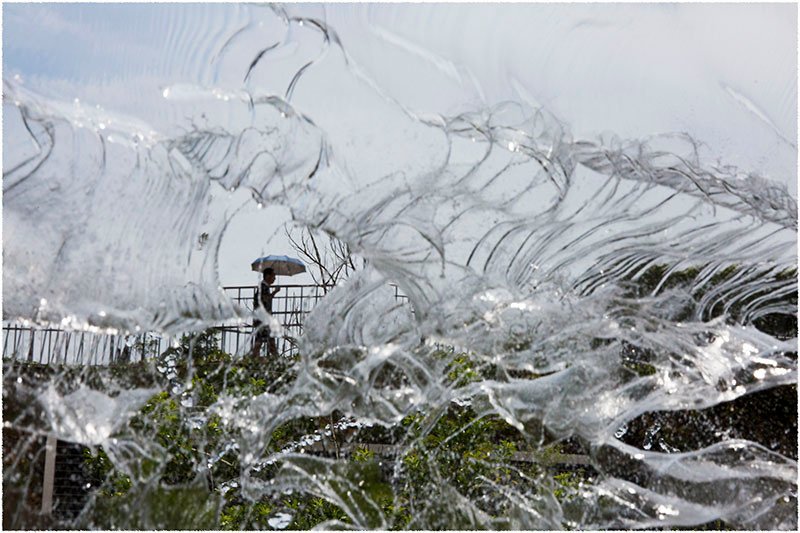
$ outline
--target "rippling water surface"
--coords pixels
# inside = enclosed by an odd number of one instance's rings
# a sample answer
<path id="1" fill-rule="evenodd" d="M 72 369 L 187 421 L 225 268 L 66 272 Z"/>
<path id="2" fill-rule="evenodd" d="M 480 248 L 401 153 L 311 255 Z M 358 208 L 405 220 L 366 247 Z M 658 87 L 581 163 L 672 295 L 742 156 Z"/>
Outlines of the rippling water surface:
<path id="1" fill-rule="evenodd" d="M 796 115 L 796 67 L 770 72 L 778 87 L 751 99 L 743 74 L 731 75 L 727 59 L 710 63 L 691 11 L 641 5 L 626 15 L 612 7 L 554 6 L 447 8 L 440 6 L 351 7 L 222 5 L 110 6 L 4 6 L 6 23 L 36 19 L 55 36 L 3 42 L 18 68 L 4 68 L 3 127 L 3 320 L 104 332 L 152 331 L 172 337 L 252 314 L 222 293 L 219 249 L 227 239 L 249 239 L 227 231 L 242 209 L 287 210 L 293 224 L 344 241 L 364 265 L 325 297 L 306 320 L 298 357 L 270 370 L 274 385 L 251 395 L 222 394 L 202 410 L 202 391 L 166 371 L 142 366 L 140 380 L 61 369 L 43 381 L 6 381 L 5 399 L 37 398 L 5 426 L 104 449 L 114 467 L 131 477 L 141 499 L 155 493 L 169 454 L 143 430 L 127 423 L 141 405 L 167 381 L 183 422 L 200 426 L 214 418 L 224 437 L 208 442 L 208 463 L 193 465 L 201 476 L 229 453 L 241 466 L 211 492 L 234 487 L 245 501 L 270 501 L 275 510 L 263 527 L 286 528 L 296 513 L 277 504 L 286 494 L 309 493 L 338 505 L 344 516 L 323 526 L 530 529 L 690 526 L 721 520 L 735 528 L 797 528 L 796 418 L 779 418 L 796 408 L 796 131 L 775 116 Z M 502 425 L 503 443 L 540 458 L 555 446 L 586 459 L 579 482 L 558 485 L 564 474 L 494 454 L 504 444 L 458 450 L 465 469 L 486 467 L 468 484 L 439 459 L 470 426 L 490 421 Z M 338 431 L 354 442 L 391 442 L 400 458 L 381 466 L 388 495 L 376 496 L 347 457 L 304 453 Z M 745 431 L 720 415 L 730 405 L 760 413 L 782 432 Z M 665 52 L 658 16 L 675 25 L 698 50 Z M 609 27 L 624 36 L 654 32 L 652 54 L 617 48 Z M 517 33 L 518 18 L 538 32 L 535 37 L 476 37 L 483 50 L 469 36 L 493 26 Z M 293 443 L 277 445 L 289 424 L 311 419 L 324 421 Z M 5 483 L 27 478 L 25 461 L 6 467 Z M 650 98 L 633 91 L 625 109 L 618 94 L 638 85 L 655 88 Z M 606 45 L 605 70 L 589 43 Z M 389 283 L 408 296 L 408 304 L 397 304 Z M 769 415 L 760 402 L 792 406 Z M 145 512 L 139 524 L 155 528 L 161 523 Z M 449 434 L 441 427 L 454 416 L 462 421 Z M 392 515 L 400 506 L 409 510 L 410 523 Z M 715 120 L 731 130 L 712 139 Z M 57 35 L 71 44 L 62 51 L 52 41 Z M 242 191 L 248 198 L 243 208 L 233 200 Z"/>

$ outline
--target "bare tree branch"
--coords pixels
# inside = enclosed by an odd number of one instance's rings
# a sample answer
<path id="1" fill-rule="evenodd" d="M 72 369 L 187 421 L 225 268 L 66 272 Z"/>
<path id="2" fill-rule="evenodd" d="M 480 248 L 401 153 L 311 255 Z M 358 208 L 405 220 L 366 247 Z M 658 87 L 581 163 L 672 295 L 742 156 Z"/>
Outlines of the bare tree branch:
<path id="1" fill-rule="evenodd" d="M 340 280 L 345 278 L 357 270 L 357 262 L 354 258 L 347 243 L 329 235 L 317 236 L 309 228 L 302 228 L 298 237 L 293 236 L 287 227 L 285 231 L 290 243 L 302 260 L 309 265 L 308 271 L 315 283 L 323 287 L 325 294 L 336 285 Z"/>

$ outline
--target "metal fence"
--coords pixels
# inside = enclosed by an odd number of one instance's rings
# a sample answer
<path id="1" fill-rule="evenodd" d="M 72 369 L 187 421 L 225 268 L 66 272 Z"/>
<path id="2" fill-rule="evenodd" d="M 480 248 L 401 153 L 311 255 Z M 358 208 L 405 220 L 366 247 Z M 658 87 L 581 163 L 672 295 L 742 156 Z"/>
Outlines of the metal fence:
<path id="1" fill-rule="evenodd" d="M 283 327 L 283 335 L 275 336 L 278 352 L 283 354 L 296 352 L 296 339 L 302 334 L 304 318 L 324 296 L 329 288 L 317 285 L 299 285 L 293 284 L 277 285 L 272 286 L 280 290 L 273 298 L 272 315 Z M 219 345 L 222 350 L 232 354 L 240 354 L 252 350 L 253 325 L 234 322 L 219 324 L 212 329 L 218 333 Z M 231 286 L 224 289 L 234 303 L 250 312 L 254 309 L 256 286 Z"/>
<path id="2" fill-rule="evenodd" d="M 149 333 L 138 335 L 113 335 L 80 331 L 73 331 L 54 328 L 37 328 L 18 323 L 12 322 L 3 324 L 3 358 L 50 365 L 61 364 L 87 364 L 102 365 L 118 363 L 135 362 L 158 356 L 169 346 L 168 339 Z"/>
<path id="3" fill-rule="evenodd" d="M 167 349 L 174 340 L 150 332 L 132 335 L 114 335 L 81 331 L 72 331 L 55 328 L 38 328 L 15 322 L 3 324 L 3 358 L 43 364 L 107 365 L 133 363 L 157 357 Z M 283 327 L 283 335 L 275 336 L 279 353 L 284 354 L 296 352 L 296 340 L 302 334 L 305 317 L 330 289 L 319 285 L 275 284 L 280 290 L 273 298 L 272 314 Z M 236 355 L 248 353 L 253 349 L 253 324 L 236 321 L 228 321 L 209 328 L 214 332 L 221 350 Z M 230 286 L 223 289 L 233 302 L 249 312 L 253 311 L 256 286 Z M 407 297 L 400 292 L 397 286 L 393 286 L 395 299 L 399 301 L 407 301 Z"/>

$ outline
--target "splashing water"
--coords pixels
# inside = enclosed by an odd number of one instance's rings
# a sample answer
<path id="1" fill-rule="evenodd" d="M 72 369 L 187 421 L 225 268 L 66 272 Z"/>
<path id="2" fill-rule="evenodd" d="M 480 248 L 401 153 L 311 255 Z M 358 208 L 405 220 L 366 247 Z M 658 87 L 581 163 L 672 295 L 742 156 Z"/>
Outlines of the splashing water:
<path id="1" fill-rule="evenodd" d="M 795 431 L 771 440 L 756 431 L 744 436 L 698 423 L 696 429 L 716 437 L 681 434 L 669 414 L 689 412 L 695 421 L 712 411 L 790 389 L 796 401 L 796 200 L 782 184 L 716 161 L 688 134 L 576 139 L 552 112 L 521 100 L 478 106 L 448 114 L 422 114 L 388 94 L 351 55 L 335 29 L 320 18 L 293 15 L 280 8 L 238 7 L 217 25 L 198 55 L 177 45 L 170 61 L 192 56 L 203 72 L 192 84 L 164 79 L 155 105 L 137 117 L 46 94 L 12 78 L 4 80 L 4 319 L 104 333 L 149 331 L 171 336 L 253 316 L 219 290 L 218 251 L 238 208 L 231 199 L 224 217 L 214 216 L 227 191 L 247 191 L 250 206 L 286 207 L 294 223 L 345 242 L 366 265 L 324 297 L 306 319 L 296 357 L 239 369 L 238 358 L 212 353 L 213 370 L 200 366 L 198 346 L 175 347 L 152 365 L 141 363 L 128 378 L 100 369 L 55 369 L 35 379 L 7 364 L 5 395 L 23 406 L 5 427 L 101 448 L 133 485 L 124 504 L 147 528 L 172 523 L 144 505 L 157 496 L 182 507 L 170 473 L 175 451 L 155 440 L 145 415 L 175 410 L 166 441 L 180 442 L 185 420 L 204 454 L 185 485 L 203 492 L 195 518 L 234 504 L 207 495 L 271 504 L 259 527 L 307 527 L 296 510 L 280 507 L 281 499 L 307 493 L 335 507 L 323 525 L 362 528 L 638 528 L 697 525 L 719 520 L 738 528 L 796 529 L 797 468 Z M 542 466 L 555 446 L 586 459 L 582 479 L 571 485 Z M 199 383 L 211 375 L 238 384 L 209 398 Z M 26 462 L 14 458 L 3 484 L 25 474 Z M 77 523 L 103 528 L 97 516 L 84 510 Z M 399 286 L 411 305 L 396 302 L 389 283 Z M 198 249 L 196 237 L 206 230 L 210 242 Z M 220 475 L 220 468 L 234 460 L 239 467 Z M 214 480 L 196 489 L 203 475 Z M 258 372 L 272 372 L 258 385 Z"/>

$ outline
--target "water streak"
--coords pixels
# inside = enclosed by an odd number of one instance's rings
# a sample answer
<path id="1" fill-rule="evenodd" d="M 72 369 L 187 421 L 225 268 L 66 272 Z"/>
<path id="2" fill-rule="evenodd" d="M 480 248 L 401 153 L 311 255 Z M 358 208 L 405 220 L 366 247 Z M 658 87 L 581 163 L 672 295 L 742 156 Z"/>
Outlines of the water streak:
<path id="1" fill-rule="evenodd" d="M 460 493 L 432 460 L 427 466 L 440 481 L 425 498 L 413 499 L 413 527 L 636 528 L 695 525 L 719 519 L 741 528 L 795 528 L 797 462 L 757 442 L 731 438 L 694 450 L 662 437 L 659 424 L 650 427 L 640 448 L 623 442 L 631 422 L 645 413 L 706 408 L 797 382 L 796 334 L 781 337 L 768 321 L 796 314 L 797 202 L 783 186 L 754 173 L 709 161 L 691 135 L 663 134 L 644 139 L 573 139 L 567 125 L 544 109 L 513 101 L 450 115 L 414 113 L 382 93 L 326 22 L 273 8 L 211 46 L 218 85 L 168 85 L 161 96 L 184 118 L 178 127 L 160 130 L 141 121 L 40 95 L 12 79 L 4 80 L 4 304 L 4 320 L 174 334 L 252 315 L 220 292 L 216 257 L 231 217 L 215 221 L 206 247 L 195 246 L 208 218 L 212 192 L 246 190 L 259 205 L 288 207 L 294 223 L 342 240 L 366 265 L 325 297 L 306 321 L 291 379 L 256 397 L 220 397 L 195 423 L 216 417 L 231 441 L 208 461 L 209 468 L 229 452 L 241 457 L 241 493 L 251 499 L 304 490 L 338 505 L 356 528 L 388 528 L 386 512 L 360 482 L 370 477 L 343 458 L 320 458 L 298 452 L 316 435 L 276 451 L 270 446 L 277 427 L 296 420 L 342 413 L 361 431 L 377 428 L 406 432 L 403 457 L 422 447 L 442 417 L 453 409 L 472 409 L 479 419 L 502 419 L 537 454 L 555 441 L 581 441 L 597 476 L 564 501 L 531 486 L 545 482 L 546 476 L 519 483 L 485 477 L 482 496 Z M 119 437 L 122 425 L 155 389 L 135 387 L 112 396 L 85 386 L 61 396 L 51 384 L 40 396 L 52 430 L 63 439 L 106 448 L 117 465 L 140 480 L 152 479 L 130 457 L 140 445 L 147 457 L 163 457 L 153 445 Z M 183 413 L 192 413 L 196 399 L 174 371 L 168 378 Z M 463 351 L 480 370 L 474 380 L 452 380 L 453 363 Z M 286 528 L 294 515 L 281 511 L 268 520 L 273 528 Z M 413 413 L 421 416 L 417 435 L 400 424 Z M 411 305 L 398 304 L 387 284 L 397 283 Z M 328 90 L 322 95 L 308 88 L 324 83 Z M 406 475 L 397 461 L 393 480 Z M 328 433 L 349 429 L 330 422 Z M 224 75 L 237 72 L 236 87 Z"/>

